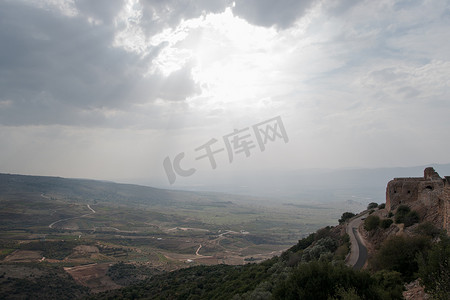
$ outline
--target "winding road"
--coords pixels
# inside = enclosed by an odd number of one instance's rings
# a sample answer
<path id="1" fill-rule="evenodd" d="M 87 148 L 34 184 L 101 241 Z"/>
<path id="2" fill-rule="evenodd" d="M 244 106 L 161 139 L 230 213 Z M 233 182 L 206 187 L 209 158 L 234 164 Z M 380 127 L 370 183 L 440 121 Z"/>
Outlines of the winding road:
<path id="1" fill-rule="evenodd" d="M 200 256 L 199 251 L 202 247 L 201 243 L 196 251 L 196 255 L 199 256 Z"/>
<path id="2" fill-rule="evenodd" d="M 91 212 L 80 216 L 68 218 L 61 219 L 54 222 L 49 225 L 48 227 L 52 229 L 54 225 L 61 222 L 75 219 L 84 217 L 90 215 L 94 214 L 97 212 L 93 209 L 92 209 L 90 205 L 88 203 L 87 206 L 88 208 Z"/>
<path id="3" fill-rule="evenodd" d="M 364 244 L 364 241 L 359 232 L 358 228 L 367 215 L 368 214 L 364 214 L 357 217 L 349 222 L 347 226 L 346 231 L 350 236 L 351 246 L 350 253 L 346 261 L 347 265 L 351 266 L 354 269 L 358 270 L 362 269 L 366 262 L 368 256 L 367 249 Z"/>

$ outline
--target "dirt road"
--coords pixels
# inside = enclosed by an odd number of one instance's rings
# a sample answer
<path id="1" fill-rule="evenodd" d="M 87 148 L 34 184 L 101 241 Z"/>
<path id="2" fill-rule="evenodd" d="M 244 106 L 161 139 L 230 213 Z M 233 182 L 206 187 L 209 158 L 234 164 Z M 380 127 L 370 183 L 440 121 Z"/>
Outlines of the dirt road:
<path id="1" fill-rule="evenodd" d="M 61 222 L 75 219 L 84 217 L 90 215 L 95 214 L 96 212 L 95 210 L 91 208 L 89 204 L 87 206 L 90 211 L 91 209 L 91 213 L 88 213 L 80 216 L 68 218 L 61 219 L 54 222 L 48 225 L 48 227 L 52 229 L 54 225 Z"/>

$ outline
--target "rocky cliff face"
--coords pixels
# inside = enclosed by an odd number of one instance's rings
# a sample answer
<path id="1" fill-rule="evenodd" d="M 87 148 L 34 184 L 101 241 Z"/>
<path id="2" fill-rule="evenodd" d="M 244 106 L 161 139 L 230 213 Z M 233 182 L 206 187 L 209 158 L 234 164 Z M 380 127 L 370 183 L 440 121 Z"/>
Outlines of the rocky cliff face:
<path id="1" fill-rule="evenodd" d="M 404 204 L 417 211 L 423 221 L 427 221 L 432 223 L 438 227 L 446 229 L 450 233 L 450 180 L 450 175 L 442 179 L 439 175 L 432 167 L 424 169 L 424 177 L 412 178 L 395 178 L 388 183 L 386 191 L 386 207 L 388 211 L 393 211 L 399 206 Z"/>

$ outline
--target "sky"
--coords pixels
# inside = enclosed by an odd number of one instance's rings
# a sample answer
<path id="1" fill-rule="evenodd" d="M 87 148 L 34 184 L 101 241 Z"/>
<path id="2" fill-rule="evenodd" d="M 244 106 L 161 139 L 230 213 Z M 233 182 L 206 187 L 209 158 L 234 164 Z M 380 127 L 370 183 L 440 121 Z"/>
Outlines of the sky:
<path id="1" fill-rule="evenodd" d="M 0 0 L 0 172 L 112 180 L 171 188 L 222 183 L 240 174 L 247 176 L 312 169 L 401 167 L 450 162 L 450 1 L 426 1 L 240 0 L 165 0 Z"/>

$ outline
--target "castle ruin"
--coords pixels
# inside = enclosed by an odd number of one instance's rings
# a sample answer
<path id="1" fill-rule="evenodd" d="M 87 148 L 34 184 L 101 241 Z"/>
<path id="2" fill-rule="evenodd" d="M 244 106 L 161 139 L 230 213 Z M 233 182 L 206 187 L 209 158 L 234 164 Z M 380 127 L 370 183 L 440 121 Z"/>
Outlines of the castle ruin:
<path id="1" fill-rule="evenodd" d="M 386 190 L 386 207 L 388 211 L 392 211 L 401 205 L 407 205 L 413 210 L 417 211 L 421 220 L 430 222 L 438 227 L 446 230 L 450 234 L 450 176 L 446 176 L 442 179 L 439 175 L 431 166 L 424 170 L 424 177 L 412 178 L 395 178 L 388 183 Z"/>

